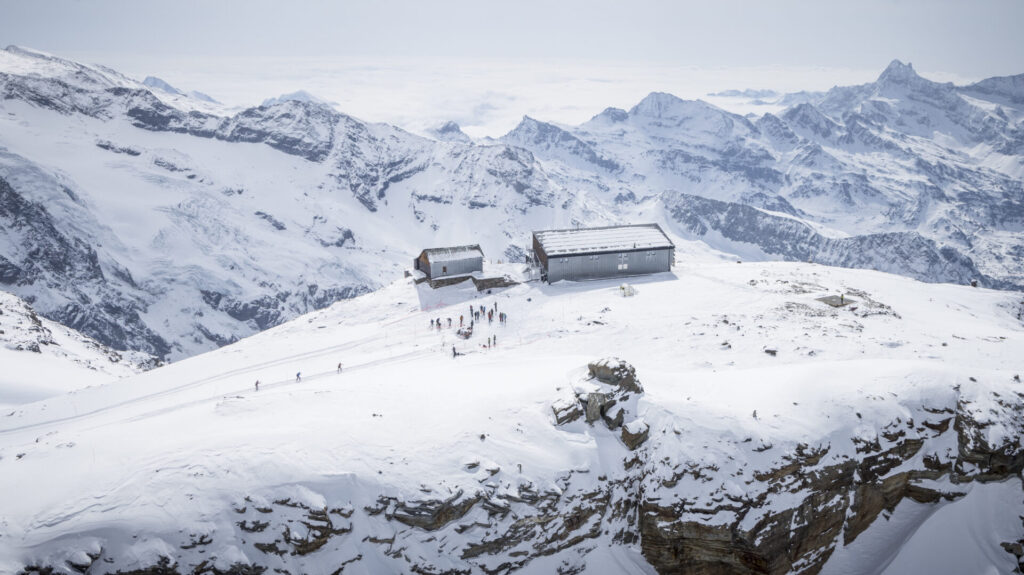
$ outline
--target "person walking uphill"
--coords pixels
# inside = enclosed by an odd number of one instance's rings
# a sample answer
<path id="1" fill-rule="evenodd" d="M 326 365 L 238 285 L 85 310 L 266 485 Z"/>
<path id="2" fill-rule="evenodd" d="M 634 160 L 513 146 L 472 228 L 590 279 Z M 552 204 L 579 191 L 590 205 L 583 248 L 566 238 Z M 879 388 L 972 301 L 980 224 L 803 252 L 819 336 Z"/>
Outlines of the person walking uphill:
<path id="1" fill-rule="evenodd" d="M 296 377 L 296 382 L 300 382 L 301 380 L 301 372 L 297 372 Z"/>

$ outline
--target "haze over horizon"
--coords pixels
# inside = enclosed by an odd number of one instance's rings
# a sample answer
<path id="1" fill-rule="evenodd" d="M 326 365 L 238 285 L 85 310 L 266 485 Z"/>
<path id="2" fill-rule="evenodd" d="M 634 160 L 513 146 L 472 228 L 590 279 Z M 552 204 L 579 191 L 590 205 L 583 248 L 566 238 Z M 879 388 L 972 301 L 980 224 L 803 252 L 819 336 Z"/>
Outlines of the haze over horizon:
<path id="1" fill-rule="evenodd" d="M 551 6 L 537 0 L 501 5 L 456 0 L 427 4 L 397 0 L 337 3 L 316 1 L 285 5 L 266 0 L 209 3 L 193 0 L 164 5 L 108 0 L 87 3 L 59 0 L 26 3 L 0 0 L 2 45 L 15 44 L 82 61 L 107 65 L 140 79 L 153 74 L 184 90 L 200 90 L 231 106 L 253 106 L 267 98 L 302 89 L 337 104 L 338 109 L 367 120 L 391 123 L 418 132 L 452 119 L 473 136 L 501 136 L 525 116 L 576 125 L 609 106 L 628 108 L 652 91 L 666 91 L 687 99 L 726 89 L 819 90 L 873 80 L 893 58 L 912 63 L 921 74 L 933 80 L 965 83 L 992 76 L 1021 73 L 1024 50 L 1014 24 L 1024 20 L 1024 3 L 1000 0 L 975 3 L 875 0 L 855 5 L 834 4 L 808 6 L 791 0 L 772 2 L 667 3 L 648 0 L 633 3 L 568 1 Z M 712 100 L 734 112 L 760 114 L 773 109 Z"/>

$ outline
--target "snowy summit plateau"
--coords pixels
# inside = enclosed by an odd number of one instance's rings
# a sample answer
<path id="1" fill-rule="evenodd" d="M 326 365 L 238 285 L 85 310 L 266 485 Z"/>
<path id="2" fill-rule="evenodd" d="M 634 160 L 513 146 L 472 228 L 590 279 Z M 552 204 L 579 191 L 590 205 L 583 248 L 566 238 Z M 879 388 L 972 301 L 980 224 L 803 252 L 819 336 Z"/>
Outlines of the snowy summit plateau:
<path id="1" fill-rule="evenodd" d="M 741 116 L 706 102 L 654 91 L 627 109 L 607 108 L 578 126 L 527 117 L 503 137 L 473 139 L 452 121 L 421 134 L 348 116 L 337 105 L 301 89 L 243 109 L 151 76 L 141 81 L 114 70 L 12 45 L 0 57 L 0 574 L 612 574 L 799 575 L 1019 573 L 1024 569 L 1024 182 L 1024 74 L 958 85 L 922 78 L 909 63 L 894 60 L 873 82 L 793 95 L 762 89 L 727 90 L 711 96 L 787 102 L 779 113 Z"/>

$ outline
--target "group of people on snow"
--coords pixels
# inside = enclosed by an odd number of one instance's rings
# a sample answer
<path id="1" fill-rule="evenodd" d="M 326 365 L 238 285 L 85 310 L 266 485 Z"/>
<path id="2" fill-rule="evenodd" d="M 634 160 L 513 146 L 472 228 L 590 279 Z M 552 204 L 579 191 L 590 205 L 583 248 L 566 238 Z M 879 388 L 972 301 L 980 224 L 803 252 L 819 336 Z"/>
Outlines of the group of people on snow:
<path id="1" fill-rule="evenodd" d="M 508 315 L 504 312 L 498 312 L 498 303 L 494 302 L 490 307 L 483 305 L 476 306 L 472 305 L 469 306 L 469 330 L 464 330 L 466 315 L 461 315 L 458 317 L 459 335 L 464 338 L 468 337 L 467 333 L 470 335 L 475 324 L 486 318 L 489 324 L 496 319 L 503 325 L 507 323 L 508 319 Z M 497 346 L 497 339 L 496 334 L 488 337 L 485 344 L 481 344 L 481 348 L 486 349 L 490 349 Z M 442 326 L 441 318 L 431 318 L 430 328 L 440 330 Z M 456 346 L 452 345 L 452 357 L 454 358 L 461 354 L 457 351 Z M 446 318 L 448 327 L 452 326 L 452 318 Z"/>

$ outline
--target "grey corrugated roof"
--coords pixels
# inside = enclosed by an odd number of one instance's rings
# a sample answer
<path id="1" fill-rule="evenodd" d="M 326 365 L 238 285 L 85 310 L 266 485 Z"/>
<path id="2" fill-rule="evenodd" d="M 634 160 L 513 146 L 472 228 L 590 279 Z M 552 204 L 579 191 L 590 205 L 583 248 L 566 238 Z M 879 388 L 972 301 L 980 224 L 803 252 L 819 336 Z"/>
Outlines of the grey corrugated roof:
<path id="1" fill-rule="evenodd" d="M 534 232 L 544 251 L 549 256 L 554 256 L 601 252 L 628 251 L 632 250 L 673 248 L 675 246 L 657 224 L 637 224 L 630 225 L 560 230 L 551 230 Z"/>
<path id="2" fill-rule="evenodd" d="M 482 250 L 478 244 L 448 247 L 430 248 L 423 250 L 431 262 L 463 260 L 474 257 L 483 257 Z"/>

